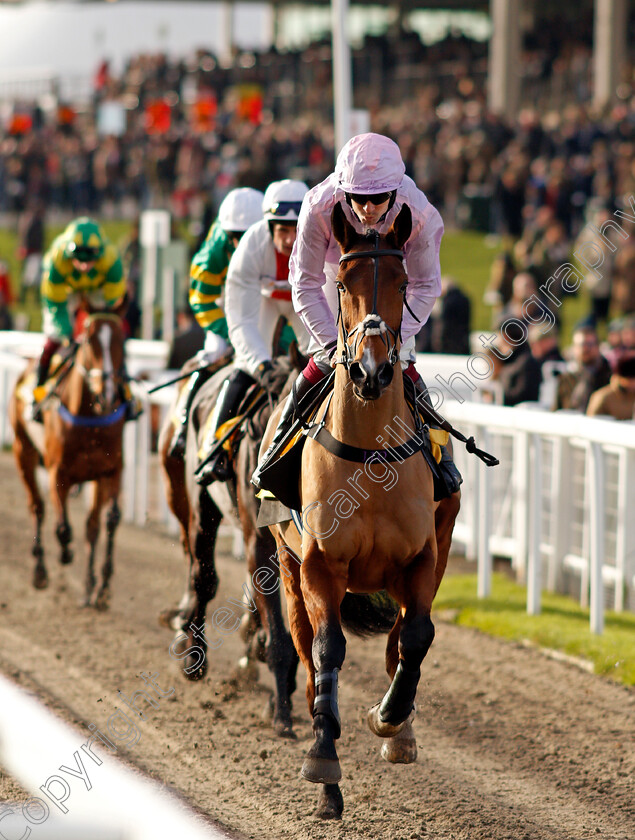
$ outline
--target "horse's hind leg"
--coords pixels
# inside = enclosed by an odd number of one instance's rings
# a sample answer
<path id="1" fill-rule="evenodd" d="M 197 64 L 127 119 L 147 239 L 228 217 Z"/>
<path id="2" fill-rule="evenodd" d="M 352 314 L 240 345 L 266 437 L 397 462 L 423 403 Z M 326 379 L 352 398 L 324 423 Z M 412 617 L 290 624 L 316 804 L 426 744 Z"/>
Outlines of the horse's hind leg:
<path id="1" fill-rule="evenodd" d="M 433 539 L 413 562 L 401 579 L 392 582 L 390 592 L 405 609 L 398 637 L 398 650 L 399 658 L 390 687 L 381 702 L 370 709 L 368 716 L 369 726 L 374 733 L 382 737 L 394 737 L 403 730 L 414 709 L 414 702 L 420 675 L 420 666 L 434 638 L 434 626 L 429 615 L 435 590 L 436 543 Z"/>
<path id="2" fill-rule="evenodd" d="M 94 601 L 94 606 L 101 611 L 108 608 L 110 597 L 110 583 L 114 566 L 114 541 L 115 533 L 121 519 L 121 513 L 118 503 L 120 477 L 116 476 L 108 481 L 109 489 L 107 495 L 111 498 L 111 503 L 106 518 L 106 540 L 105 557 L 101 572 L 101 582 Z"/>
<path id="3" fill-rule="evenodd" d="M 35 530 L 31 552 L 36 561 L 33 576 L 33 586 L 37 589 L 42 589 L 48 586 L 49 580 L 44 561 L 44 551 L 42 543 L 42 529 L 45 507 L 37 482 L 36 469 L 39 463 L 39 454 L 20 426 L 15 431 L 13 450 L 17 465 L 28 495 L 28 505 L 34 520 Z"/>

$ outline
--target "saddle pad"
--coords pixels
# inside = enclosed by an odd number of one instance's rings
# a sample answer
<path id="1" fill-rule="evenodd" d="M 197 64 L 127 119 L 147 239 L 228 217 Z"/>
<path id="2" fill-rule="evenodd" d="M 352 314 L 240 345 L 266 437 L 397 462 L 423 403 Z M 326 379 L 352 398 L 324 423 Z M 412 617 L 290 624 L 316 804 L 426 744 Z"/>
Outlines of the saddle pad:
<path id="1" fill-rule="evenodd" d="M 292 515 L 291 510 L 276 499 L 264 498 L 261 502 L 257 522 L 257 527 L 263 527 L 288 521 L 292 519 Z"/>

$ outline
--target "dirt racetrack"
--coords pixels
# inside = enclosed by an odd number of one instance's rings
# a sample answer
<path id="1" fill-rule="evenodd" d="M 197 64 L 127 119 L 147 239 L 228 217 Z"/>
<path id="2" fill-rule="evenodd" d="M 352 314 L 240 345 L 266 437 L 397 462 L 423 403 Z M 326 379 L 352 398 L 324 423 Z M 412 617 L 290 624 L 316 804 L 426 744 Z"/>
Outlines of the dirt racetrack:
<path id="1" fill-rule="evenodd" d="M 184 572 L 176 541 L 155 529 L 122 526 L 118 533 L 112 604 L 107 614 L 78 608 L 85 569 L 81 499 L 73 502 L 72 522 L 76 536 L 76 558 L 71 567 L 59 567 L 50 515 L 47 519 L 46 543 L 51 585 L 45 592 L 32 590 L 31 526 L 11 455 L 0 455 L 0 668 L 18 683 L 36 692 L 57 714 L 82 728 L 93 722 L 102 730 L 115 709 L 117 688 L 129 694 L 143 686 L 137 675 L 142 671 L 158 672 L 157 682 L 164 688 L 175 686 L 175 699 L 164 700 L 138 726 L 139 740 L 124 753 L 131 763 L 176 789 L 202 813 L 228 827 L 236 836 L 276 840 L 338 838 L 404 840 L 633 840 L 635 836 L 635 692 L 518 645 L 508 644 L 436 619 L 437 636 L 424 665 L 415 726 L 420 757 L 414 766 L 388 765 L 379 757 L 380 740 L 370 733 L 365 722 L 366 709 L 380 698 L 388 684 L 383 669 L 384 638 L 363 642 L 350 638 L 339 690 L 344 733 L 339 743 L 345 811 L 341 823 L 321 822 L 311 816 L 319 789 L 298 777 L 303 755 L 312 741 L 301 672 L 294 710 L 297 741 L 278 740 L 261 715 L 272 682 L 261 664 L 259 684 L 242 683 L 230 678 L 243 648 L 237 633 L 227 638 L 215 655 L 208 677 L 199 683 L 186 683 L 168 651 L 172 636 L 156 622 L 159 611 L 177 602 Z M 241 597 L 243 566 L 225 554 L 219 561 L 221 581 L 218 602 Z M 27 798 L 14 781 L 0 773 L 0 801 Z"/>

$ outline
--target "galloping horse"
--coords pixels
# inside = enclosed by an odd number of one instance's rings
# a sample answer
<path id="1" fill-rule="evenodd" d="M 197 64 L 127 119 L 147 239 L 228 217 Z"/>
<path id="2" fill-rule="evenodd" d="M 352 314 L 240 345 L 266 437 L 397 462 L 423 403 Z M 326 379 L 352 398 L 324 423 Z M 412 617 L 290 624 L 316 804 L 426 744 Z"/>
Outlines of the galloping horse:
<path id="1" fill-rule="evenodd" d="M 247 431 L 239 444 L 234 463 L 235 478 L 226 483 L 216 482 L 209 487 L 198 486 L 194 476 L 198 461 L 198 452 L 206 433 L 206 422 L 213 411 L 219 391 L 230 370 L 225 366 L 201 387 L 191 407 L 185 460 L 168 454 L 173 431 L 172 417 L 167 417 L 160 436 L 159 448 L 168 502 L 181 527 L 181 541 L 188 569 L 185 591 L 177 607 L 165 610 L 160 617 L 160 624 L 178 632 L 171 650 L 180 661 L 185 677 L 191 680 L 201 679 L 207 672 L 210 648 L 218 647 L 218 638 L 211 638 L 215 627 L 205 628 L 207 605 L 215 596 L 219 582 L 215 566 L 215 552 L 218 529 L 223 518 L 242 530 L 251 585 L 230 602 L 243 612 L 241 632 L 247 646 L 247 659 L 259 658 L 266 662 L 274 676 L 276 688 L 271 707 L 274 731 L 282 737 L 294 737 L 291 715 L 291 695 L 295 688 L 295 676 L 298 659 L 289 632 L 285 629 L 279 591 L 252 585 L 256 571 L 277 579 L 278 569 L 275 563 L 275 543 L 268 528 L 257 527 L 258 504 L 249 480 L 256 466 L 258 449 L 271 410 L 270 402 L 249 391 L 245 400 L 248 404 L 259 399 L 264 403 L 248 422 Z M 285 382 L 290 386 L 305 362 L 292 353 L 292 358 L 275 358 L 274 363 L 282 392 Z"/>
<path id="2" fill-rule="evenodd" d="M 105 609 L 108 605 L 113 564 L 114 535 L 120 519 L 118 500 L 123 463 L 122 440 L 126 411 L 121 389 L 124 373 L 124 336 L 120 319 L 126 303 L 116 309 L 106 312 L 88 312 L 76 352 L 58 367 L 56 383 L 43 408 L 43 425 L 25 418 L 25 380 L 34 374 L 32 363 L 17 382 L 10 404 L 10 417 L 14 432 L 13 449 L 19 472 L 27 490 L 29 506 L 34 519 L 35 529 L 32 552 L 36 560 L 33 581 L 35 588 L 42 589 L 49 585 L 42 542 L 44 506 L 36 478 L 36 467 L 43 462 L 48 472 L 50 495 L 57 517 L 56 535 L 61 547 L 60 562 L 65 565 L 73 561 L 72 532 L 67 515 L 67 499 L 72 486 L 94 481 L 91 504 L 86 523 L 88 562 L 84 605 Z M 100 512 L 106 502 L 111 503 L 106 517 L 107 541 L 101 583 L 98 589 L 94 568 L 95 551 L 100 529 Z"/>
<path id="3" fill-rule="evenodd" d="M 400 608 L 387 640 L 386 665 L 391 684 L 382 701 L 369 710 L 368 721 L 372 731 L 386 740 L 381 755 L 391 762 L 410 763 L 416 759 L 416 744 L 411 725 L 420 666 L 435 636 L 430 614 L 432 602 L 444 574 L 454 523 L 459 507 L 458 493 L 440 503 L 434 503 L 433 479 L 417 441 L 415 421 L 406 401 L 399 363 L 400 328 L 407 286 L 402 249 L 411 232 L 411 210 L 404 205 L 386 236 L 357 234 L 338 203 L 332 214 L 332 229 L 342 251 L 337 282 L 339 301 L 339 344 L 334 390 L 317 411 L 318 422 L 308 431 L 302 454 L 300 484 L 303 533 L 287 522 L 271 527 L 280 552 L 299 559 L 286 561 L 284 579 L 292 637 L 308 675 L 307 696 L 315 738 L 304 762 L 301 775 L 309 781 L 323 784 L 316 815 L 326 818 L 340 818 L 344 805 L 338 783 L 342 775 L 335 743 L 341 731 L 337 699 L 338 674 L 345 658 L 346 641 L 342 631 L 341 606 L 346 592 L 367 593 L 386 590 Z M 273 415 L 261 451 L 268 445 L 277 418 Z"/>

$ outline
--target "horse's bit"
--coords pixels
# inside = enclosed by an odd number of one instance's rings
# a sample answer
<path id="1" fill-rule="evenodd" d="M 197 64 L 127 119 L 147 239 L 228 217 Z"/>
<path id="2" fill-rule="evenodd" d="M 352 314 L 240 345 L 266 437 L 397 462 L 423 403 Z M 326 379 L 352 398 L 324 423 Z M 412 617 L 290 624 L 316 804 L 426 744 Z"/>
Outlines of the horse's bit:
<path id="1" fill-rule="evenodd" d="M 341 255 L 339 264 L 355 259 L 368 258 L 373 259 L 373 307 L 371 312 L 349 332 L 344 324 L 342 313 L 339 282 L 338 286 L 338 307 L 337 324 L 341 324 L 344 346 L 342 356 L 336 359 L 336 364 L 343 364 L 349 371 L 362 340 L 367 336 L 380 335 L 388 351 L 388 361 L 393 368 L 399 360 L 398 340 L 401 341 L 401 321 L 396 331 L 389 327 L 377 312 L 378 282 L 378 258 L 384 256 L 395 256 L 403 261 L 404 255 L 402 250 L 394 249 L 379 249 L 379 233 L 373 229 L 375 244 L 374 250 L 352 252 Z M 407 278 L 399 289 L 403 297 L 403 304 L 415 320 L 419 322 L 406 300 Z M 350 344 L 349 339 L 354 337 L 354 344 Z M 392 347 L 389 340 L 392 339 Z"/>

